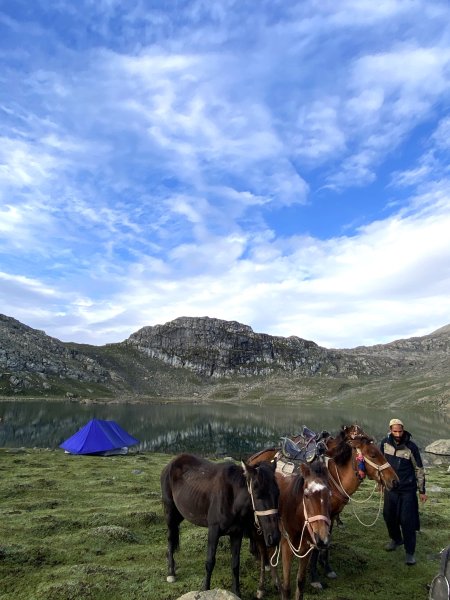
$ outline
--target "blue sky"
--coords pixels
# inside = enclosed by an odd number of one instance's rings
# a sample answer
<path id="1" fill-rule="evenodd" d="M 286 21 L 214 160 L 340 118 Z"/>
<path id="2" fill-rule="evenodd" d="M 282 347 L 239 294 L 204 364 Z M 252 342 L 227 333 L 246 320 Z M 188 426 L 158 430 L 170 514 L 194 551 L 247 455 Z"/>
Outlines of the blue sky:
<path id="1" fill-rule="evenodd" d="M 238 0 L 147 1 L 143 0 L 17 0 L 0 3 L 0 311 L 62 340 L 99 344 L 121 341 L 142 326 L 164 323 L 180 316 L 208 316 L 245 323 L 260 333 L 307 338 L 327 347 L 354 347 L 425 334 L 450 323 L 450 6 L 447 0 L 348 0 L 332 1 Z"/>

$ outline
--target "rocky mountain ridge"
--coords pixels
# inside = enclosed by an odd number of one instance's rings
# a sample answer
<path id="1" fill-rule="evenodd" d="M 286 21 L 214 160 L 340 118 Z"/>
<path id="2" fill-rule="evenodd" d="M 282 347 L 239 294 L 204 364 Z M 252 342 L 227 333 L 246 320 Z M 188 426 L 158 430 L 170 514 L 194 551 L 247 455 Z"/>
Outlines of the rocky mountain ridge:
<path id="1" fill-rule="evenodd" d="M 85 394 L 87 389 L 92 394 L 114 397 L 119 395 L 182 396 L 202 393 L 204 387 L 235 378 L 262 378 L 276 375 L 280 377 L 322 378 L 352 381 L 358 381 L 362 379 L 411 377 L 420 373 L 424 376 L 448 376 L 450 369 L 450 326 L 446 326 L 426 336 L 395 341 L 388 344 L 341 350 L 324 348 L 313 342 L 295 336 L 285 337 L 256 333 L 246 324 L 206 317 L 180 317 L 165 324 L 145 327 L 134 333 L 124 342 L 102 346 L 93 346 L 62 342 L 7 316 L 0 315 L 0 395 L 39 393 L 44 395 Z"/>

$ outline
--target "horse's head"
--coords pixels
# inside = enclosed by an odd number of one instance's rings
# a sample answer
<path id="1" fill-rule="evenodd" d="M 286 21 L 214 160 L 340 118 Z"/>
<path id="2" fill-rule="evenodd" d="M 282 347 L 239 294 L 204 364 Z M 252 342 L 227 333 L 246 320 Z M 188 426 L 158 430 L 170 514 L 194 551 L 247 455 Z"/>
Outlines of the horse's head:
<path id="1" fill-rule="evenodd" d="M 330 533 L 331 519 L 330 521 L 331 493 L 328 478 L 328 471 L 321 460 L 315 460 L 311 464 L 301 464 L 301 473 L 304 480 L 303 487 L 303 500 L 304 514 L 309 533 L 315 546 L 319 548 L 324 548 L 328 546 Z"/>
<path id="2" fill-rule="evenodd" d="M 342 426 L 341 432 L 346 441 L 348 441 L 364 437 L 369 437 L 364 431 L 358 424 L 355 423 L 351 425 L 346 425 Z"/>
<path id="3" fill-rule="evenodd" d="M 275 477 L 276 465 L 276 461 L 264 462 L 254 466 L 242 462 L 245 475 L 255 517 L 255 522 L 257 529 L 261 529 L 263 533 L 266 546 L 276 546 L 280 541 L 280 536 L 278 512 L 279 496 L 279 488 Z"/>
<path id="4" fill-rule="evenodd" d="M 355 451 L 355 453 L 363 456 L 364 467 L 367 477 L 378 482 L 382 486 L 389 490 L 397 486 L 398 481 L 398 477 L 394 469 L 390 466 L 385 457 L 372 438 L 365 434 L 357 436 L 347 442 Z"/>

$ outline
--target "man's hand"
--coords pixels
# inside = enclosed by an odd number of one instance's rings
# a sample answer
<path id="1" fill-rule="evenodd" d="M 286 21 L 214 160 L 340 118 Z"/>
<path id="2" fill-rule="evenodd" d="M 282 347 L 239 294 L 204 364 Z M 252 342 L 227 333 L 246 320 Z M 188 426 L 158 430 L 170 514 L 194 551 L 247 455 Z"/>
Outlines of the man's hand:
<path id="1" fill-rule="evenodd" d="M 424 493 L 419 493 L 419 497 L 421 501 L 421 502 L 425 502 L 428 498 L 426 494 Z"/>

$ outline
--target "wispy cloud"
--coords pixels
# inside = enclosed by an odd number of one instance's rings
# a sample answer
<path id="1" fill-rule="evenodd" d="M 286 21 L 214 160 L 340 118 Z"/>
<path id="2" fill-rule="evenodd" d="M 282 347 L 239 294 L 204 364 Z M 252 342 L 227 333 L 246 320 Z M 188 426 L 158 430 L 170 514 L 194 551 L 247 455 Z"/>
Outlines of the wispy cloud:
<path id="1" fill-rule="evenodd" d="M 98 343 L 123 339 L 138 327 L 189 314 L 240 320 L 268 333 L 306 337 L 330 346 L 374 343 L 429 330 L 449 322 L 449 245 L 448 148 L 449 120 L 445 112 L 450 91 L 450 9 L 445 1 L 413 3 L 403 0 L 286 3 L 279 1 L 254 4 L 232 0 L 212 4 L 197 0 L 181 5 L 119 2 L 115 0 L 47 3 L 37 0 L 24 11 L 20 3 L 3 8 L 0 17 L 5 33 L 0 44 L 0 55 L 5 65 L 0 76 L 0 251 L 2 311 L 61 338 Z"/>

